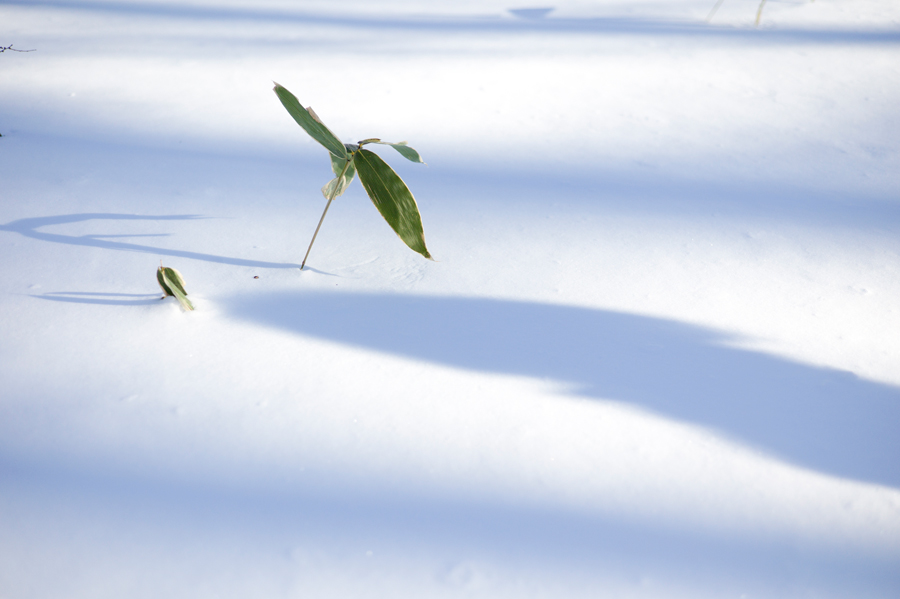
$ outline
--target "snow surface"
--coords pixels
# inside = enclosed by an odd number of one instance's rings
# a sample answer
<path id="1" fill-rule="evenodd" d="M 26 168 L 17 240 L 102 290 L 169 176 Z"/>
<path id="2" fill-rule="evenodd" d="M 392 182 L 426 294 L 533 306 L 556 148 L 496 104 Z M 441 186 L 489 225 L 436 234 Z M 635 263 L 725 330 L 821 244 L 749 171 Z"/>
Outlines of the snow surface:
<path id="1" fill-rule="evenodd" d="M 515 5 L 492 0 L 435 2 L 13 0 L 0 2 L 0 44 L 36 52 L 0 54 L 0 597 L 691 597 L 897 597 L 900 587 L 900 4 L 892 0 L 769 0 L 755 29 L 756 0 L 726 0 L 709 24 L 710 0 L 559 2 L 554 5 Z M 271 90 L 273 79 L 290 89 L 348 143 L 370 136 L 410 141 L 429 166 L 409 164 L 388 148 L 378 149 L 417 194 L 434 263 L 407 250 L 380 218 L 357 183 L 332 206 L 304 272 L 297 268 L 324 204 L 319 189 L 330 177 L 327 155 L 292 122 Z M 184 312 L 172 297 L 160 302 L 154 273 L 160 261 L 183 272 L 196 312 Z"/>

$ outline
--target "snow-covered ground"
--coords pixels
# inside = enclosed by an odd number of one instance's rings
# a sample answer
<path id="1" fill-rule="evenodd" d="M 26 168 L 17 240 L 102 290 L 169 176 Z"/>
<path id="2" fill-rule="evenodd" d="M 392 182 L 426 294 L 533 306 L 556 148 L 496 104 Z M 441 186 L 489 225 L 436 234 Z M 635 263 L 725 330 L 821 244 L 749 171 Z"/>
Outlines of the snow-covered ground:
<path id="1" fill-rule="evenodd" d="M 441 2 L 12 0 L 0 2 L 0 45 L 36 52 L 0 55 L 0 598 L 330 597 L 897 597 L 900 585 L 900 4 L 893 0 L 769 0 L 755 29 L 756 0 L 726 0 L 708 24 L 712 0 L 557 2 L 550 11 L 492 0 Z M 324 204 L 319 189 L 331 176 L 327 153 L 294 124 L 271 91 L 273 79 L 290 89 L 348 143 L 371 136 L 411 142 L 429 166 L 410 164 L 388 148 L 378 149 L 416 193 L 434 263 L 407 250 L 378 215 L 358 183 L 332 206 L 304 272 L 297 269 Z M 196 312 L 161 297 L 154 273 L 160 261 L 183 272 Z"/>

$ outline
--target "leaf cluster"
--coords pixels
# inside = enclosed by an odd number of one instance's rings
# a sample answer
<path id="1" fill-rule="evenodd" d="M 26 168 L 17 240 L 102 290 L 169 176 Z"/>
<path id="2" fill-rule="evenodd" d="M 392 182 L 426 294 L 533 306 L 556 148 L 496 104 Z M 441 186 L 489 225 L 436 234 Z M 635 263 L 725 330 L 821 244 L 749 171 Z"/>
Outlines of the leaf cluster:
<path id="1" fill-rule="evenodd" d="M 343 194 L 357 175 L 371 200 L 387 223 L 408 247 L 426 258 L 432 259 L 425 243 L 422 221 L 414 196 L 396 172 L 376 154 L 363 147 L 368 144 L 378 144 L 391 146 L 404 157 L 413 162 L 424 163 L 417 151 L 404 142 L 390 143 L 377 138 L 364 139 L 355 144 L 344 144 L 325 125 L 311 107 L 303 107 L 295 96 L 284 87 L 276 83 L 274 91 L 289 114 L 309 135 L 329 152 L 335 178 L 322 187 L 322 193 L 328 201 L 326 212 L 331 201 Z"/>

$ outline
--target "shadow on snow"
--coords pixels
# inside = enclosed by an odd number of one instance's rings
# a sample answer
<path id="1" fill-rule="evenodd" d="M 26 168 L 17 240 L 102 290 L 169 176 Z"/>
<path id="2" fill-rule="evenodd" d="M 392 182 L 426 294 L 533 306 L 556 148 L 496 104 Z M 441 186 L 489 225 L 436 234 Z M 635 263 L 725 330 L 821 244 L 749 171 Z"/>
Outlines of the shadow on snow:
<path id="1" fill-rule="evenodd" d="M 128 554 L 141 547 L 140 559 L 147 560 L 146 548 L 161 547 L 170 556 L 173 547 L 183 548 L 195 557 L 214 547 L 219 557 L 237 554 L 239 562 L 220 566 L 243 576 L 257 576 L 259 565 L 246 561 L 248 555 L 262 555 L 269 566 L 296 565 L 285 561 L 286 547 L 311 548 L 319 557 L 332 556 L 376 579 L 392 569 L 398 559 L 413 560 L 416 569 L 452 583 L 461 558 L 503 566 L 524 572 L 535 568 L 561 581 L 571 577 L 585 582 L 585 576 L 652 577 L 661 588 L 706 585 L 762 596 L 772 595 L 770 586 L 789 583 L 815 595 L 814 588 L 825 596 L 888 596 L 897 583 L 896 560 L 874 557 L 856 548 L 809 542 L 775 534 L 736 534 L 683 523 L 612 514 L 588 514 L 552 506 L 513 505 L 441 495 L 418 495 L 398 486 L 359 481 L 335 488 L 326 484 L 334 477 L 301 477 L 301 486 L 211 485 L 200 478 L 158 479 L 139 469 L 127 473 L 93 462 L 89 468 L 46 462 L 4 451 L 0 442 L 0 472 L 8 496 L 21 489 L 43 497 L 35 531 L 53 530 L 72 545 L 85 538 L 81 551 L 91 553 L 100 545 L 116 546 L 124 537 Z M 18 505 L 5 503 L 7 520 L 27 523 L 34 513 L 31 501 Z M 29 546 L 42 542 L 48 547 L 56 539 L 32 531 Z M 42 563 L 62 554 L 49 550 Z M 365 557 L 364 550 L 373 550 L 377 560 Z"/>
<path id="2" fill-rule="evenodd" d="M 87 292 L 50 292 L 40 295 L 30 295 L 38 298 L 57 302 L 105 305 L 133 306 L 144 305 L 154 305 L 166 297 L 160 297 L 160 293 L 152 294 L 101 293 Z"/>
<path id="3" fill-rule="evenodd" d="M 733 339 L 719 332 L 666 320 L 595 309 L 492 299 L 363 294 L 288 292 L 266 296 L 242 296 L 230 306 L 237 317 L 288 331 L 459 368 L 551 379 L 572 385 L 580 396 L 624 402 L 665 416 L 711 428 L 795 464 L 838 476 L 900 488 L 900 388 L 861 379 L 850 373 L 815 367 L 725 345 Z"/>
<path id="4" fill-rule="evenodd" d="M 100 238 L 162 236 L 157 234 L 149 235 L 94 235 L 76 236 L 42 232 L 37 229 L 45 226 L 67 224 L 91 220 L 145 220 L 154 221 L 177 220 L 192 220 L 202 218 L 196 215 L 178 215 L 156 216 L 103 213 L 87 213 L 20 219 L 0 226 L 0 231 L 16 232 L 30 238 L 50 242 L 107 249 L 148 253 L 159 255 L 179 257 L 224 264 L 261 268 L 299 268 L 297 264 L 267 262 L 220 256 L 209 254 L 171 249 L 114 241 L 106 241 Z"/>
<path id="5" fill-rule="evenodd" d="M 659 20 L 629 17 L 545 18 L 501 18 L 501 13 L 490 15 L 417 17 L 390 17 L 352 16 L 345 13 L 319 13 L 285 10 L 233 8 L 220 6 L 202 6 L 170 3 L 73 1 L 59 0 L 6 0 L 3 4 L 53 7 L 62 9 L 95 11 L 144 16 L 199 20 L 290 23 L 375 30 L 384 29 L 456 32 L 516 33 L 563 33 L 605 35 L 645 35 L 733 39 L 767 43 L 872 44 L 900 44 L 900 32 L 895 29 L 832 28 L 812 29 L 797 28 L 755 29 L 717 26 L 694 20 Z"/>

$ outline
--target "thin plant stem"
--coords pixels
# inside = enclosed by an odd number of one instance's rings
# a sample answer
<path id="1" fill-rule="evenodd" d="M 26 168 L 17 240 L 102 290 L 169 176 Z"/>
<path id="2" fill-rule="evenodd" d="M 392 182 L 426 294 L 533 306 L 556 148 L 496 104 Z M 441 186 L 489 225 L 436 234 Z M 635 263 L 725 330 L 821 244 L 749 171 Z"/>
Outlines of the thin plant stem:
<path id="1" fill-rule="evenodd" d="M 708 23 L 709 22 L 717 12 L 724 0 L 717 0 L 716 4 L 714 6 L 710 12 L 706 19 Z"/>
<path id="2" fill-rule="evenodd" d="M 763 8 L 766 2 L 766 0 L 761 0 L 756 17 L 755 26 L 759 27 L 758 26 L 760 21 Z"/>
<path id="3" fill-rule="evenodd" d="M 300 268 L 302 270 L 304 267 L 314 242 L 320 229 L 329 208 L 332 202 L 335 198 L 338 190 L 341 187 L 340 182 L 343 178 L 350 164 L 349 159 L 338 177 L 339 182 L 335 186 L 330 196 L 310 243 Z"/>
<path id="4" fill-rule="evenodd" d="M 706 19 L 708 23 L 717 12 L 724 0 L 717 0 L 715 4 Z M 758 27 L 766 0 L 761 0 L 758 9 L 755 22 L 755 26 Z M 809 1 L 814 2 L 814 0 Z"/>

